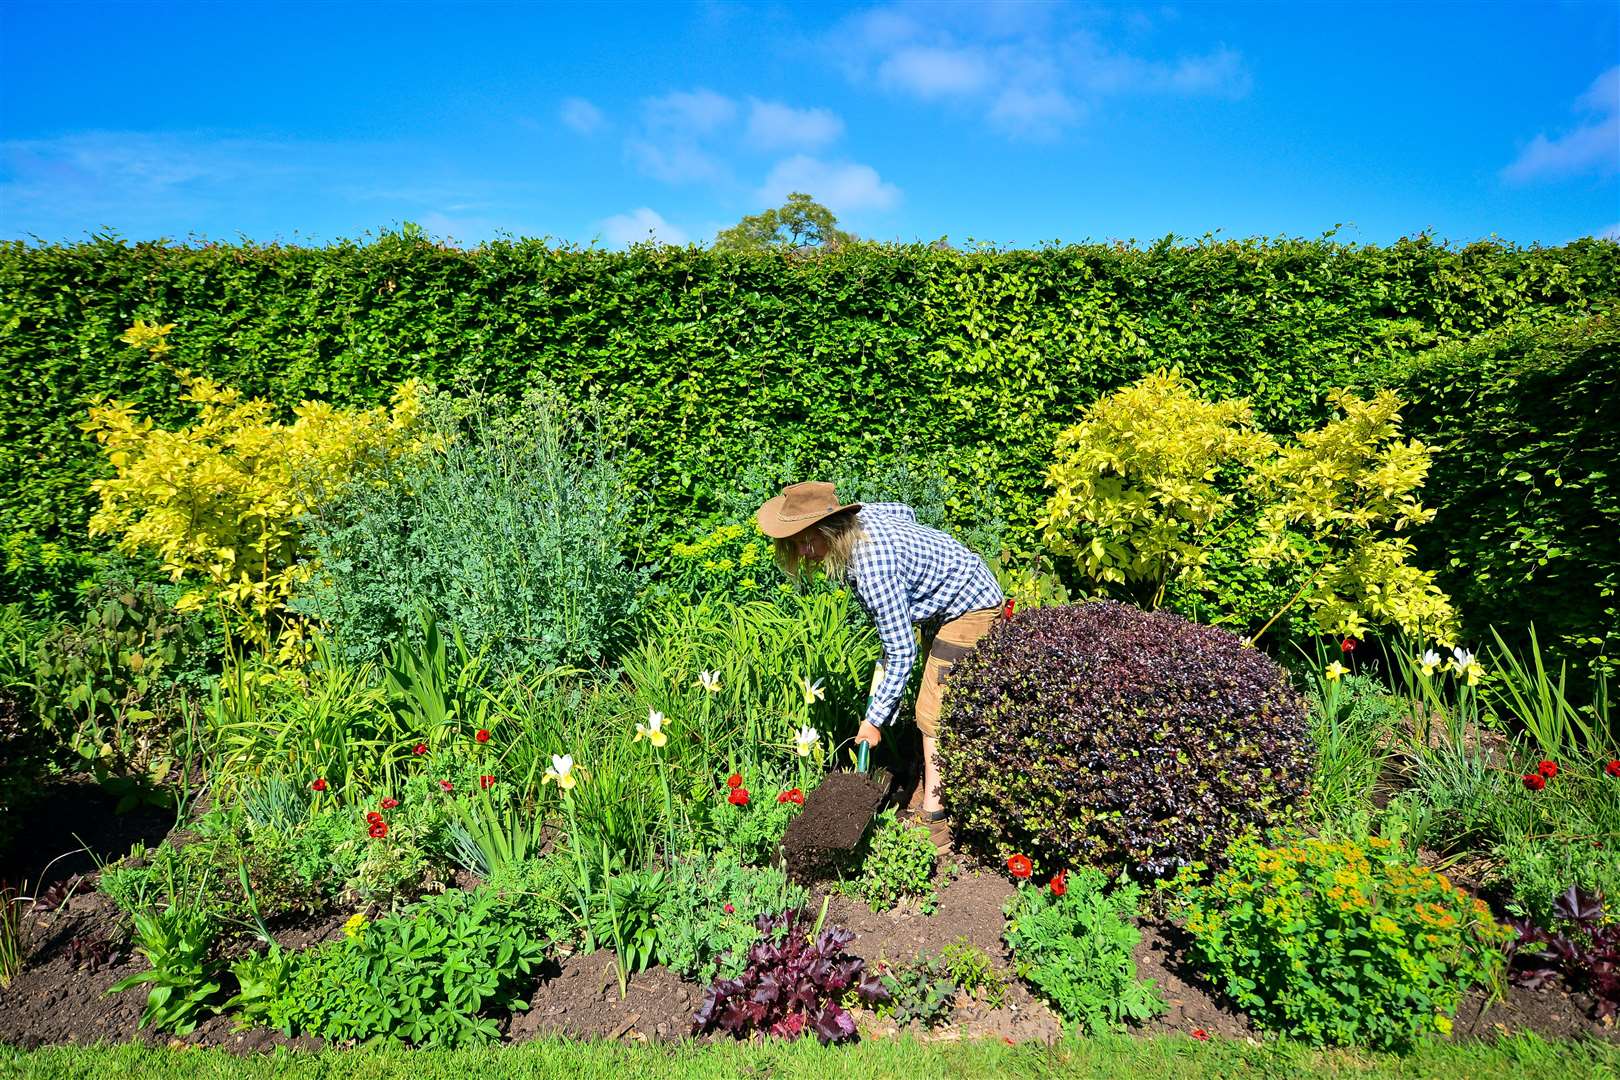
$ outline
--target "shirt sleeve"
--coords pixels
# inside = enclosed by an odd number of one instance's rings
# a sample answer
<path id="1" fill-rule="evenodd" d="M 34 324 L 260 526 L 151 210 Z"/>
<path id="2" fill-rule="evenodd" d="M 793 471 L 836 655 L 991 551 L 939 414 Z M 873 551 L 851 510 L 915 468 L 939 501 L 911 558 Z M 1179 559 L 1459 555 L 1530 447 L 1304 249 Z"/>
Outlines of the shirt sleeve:
<path id="1" fill-rule="evenodd" d="M 894 572 L 884 572 L 882 560 L 878 559 L 856 576 L 855 590 L 874 620 L 883 650 L 884 675 L 869 701 L 865 720 L 881 728 L 894 714 L 900 703 L 918 652 L 913 630 L 910 606 L 902 583 Z"/>

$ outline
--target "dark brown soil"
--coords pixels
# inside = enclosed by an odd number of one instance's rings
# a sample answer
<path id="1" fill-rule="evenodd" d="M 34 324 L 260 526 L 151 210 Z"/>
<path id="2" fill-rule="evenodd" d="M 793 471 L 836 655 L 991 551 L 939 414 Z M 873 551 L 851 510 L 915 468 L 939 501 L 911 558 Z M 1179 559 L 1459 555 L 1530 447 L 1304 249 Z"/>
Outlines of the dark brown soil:
<path id="1" fill-rule="evenodd" d="M 886 800 L 891 786 L 886 777 L 838 771 L 829 776 L 811 793 L 803 812 L 789 823 L 782 846 L 787 872 L 796 880 L 805 884 L 835 876 L 841 865 L 859 845 L 867 828 Z"/>
<path id="2" fill-rule="evenodd" d="M 530 996 L 529 1011 L 517 1014 L 510 1021 L 506 1038 L 517 1043 L 549 1035 L 635 1040 L 674 1040 L 688 1036 L 692 1017 L 701 1002 L 702 990 L 661 966 L 633 976 L 628 982 L 626 996 L 621 999 L 612 953 L 604 951 L 588 955 L 573 955 L 548 972 Z"/>
<path id="3" fill-rule="evenodd" d="M 1189 1034 L 1202 1029 L 1207 1035 L 1240 1038 L 1256 1035 L 1256 1030 L 1248 1017 L 1204 982 L 1186 963 L 1184 935 L 1174 926 L 1149 924 L 1143 928 L 1143 938 L 1134 955 L 1140 977 L 1154 980 L 1169 1009 L 1164 1014 L 1142 1025 L 1142 1031 Z"/>
<path id="4" fill-rule="evenodd" d="M 149 806 L 139 806 L 122 815 L 114 812 L 117 800 L 88 777 L 72 777 L 50 785 L 29 805 L 24 823 L 9 850 L 0 855 L 0 881 L 27 886 L 28 895 L 37 895 L 51 884 L 75 874 L 88 874 L 96 870 L 98 863 L 126 856 L 135 842 L 153 846 L 170 832 L 175 823 L 175 813 Z"/>

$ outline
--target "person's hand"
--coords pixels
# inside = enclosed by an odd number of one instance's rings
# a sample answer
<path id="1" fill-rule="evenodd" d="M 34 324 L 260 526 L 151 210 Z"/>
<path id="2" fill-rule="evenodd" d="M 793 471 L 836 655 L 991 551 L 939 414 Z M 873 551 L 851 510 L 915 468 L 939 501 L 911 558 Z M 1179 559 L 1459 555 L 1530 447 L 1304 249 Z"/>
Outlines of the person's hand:
<path id="1" fill-rule="evenodd" d="M 856 736 L 856 742 L 866 741 L 872 749 L 877 747 L 881 741 L 881 730 L 869 722 L 863 721 Z"/>

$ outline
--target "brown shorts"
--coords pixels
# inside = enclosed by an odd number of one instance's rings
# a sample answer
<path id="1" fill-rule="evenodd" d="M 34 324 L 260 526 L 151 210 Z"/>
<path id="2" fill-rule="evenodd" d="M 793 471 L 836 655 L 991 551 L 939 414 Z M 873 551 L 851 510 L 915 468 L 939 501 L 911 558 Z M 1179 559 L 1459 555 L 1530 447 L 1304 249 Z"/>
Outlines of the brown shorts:
<path id="1" fill-rule="evenodd" d="M 970 612 L 941 626 L 929 645 L 915 710 L 917 726 L 922 735 L 929 738 L 937 738 L 944 683 L 955 662 L 972 649 L 1001 616 L 1002 608 L 998 606 Z M 875 692 L 884 675 L 884 667 L 880 661 L 875 671 L 871 690 Z"/>

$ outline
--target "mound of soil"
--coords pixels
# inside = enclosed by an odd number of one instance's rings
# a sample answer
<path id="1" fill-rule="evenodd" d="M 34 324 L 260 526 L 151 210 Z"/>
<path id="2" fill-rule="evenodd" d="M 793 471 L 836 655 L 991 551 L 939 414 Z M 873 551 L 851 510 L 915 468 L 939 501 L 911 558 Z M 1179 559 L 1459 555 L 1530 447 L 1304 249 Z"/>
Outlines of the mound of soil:
<path id="1" fill-rule="evenodd" d="M 512 1016 L 505 1036 L 511 1042 L 522 1042 L 549 1035 L 565 1035 L 570 1037 L 670 1041 L 688 1036 L 692 1017 L 701 1002 L 702 990 L 660 965 L 628 979 L 626 996 L 621 999 L 612 953 L 604 951 L 588 955 L 575 954 L 545 973 L 529 998 L 530 1010 Z"/>
<path id="2" fill-rule="evenodd" d="M 827 777 L 811 795 L 804 811 L 789 823 L 783 839 L 782 849 L 787 872 L 795 880 L 806 885 L 835 876 L 842 865 L 859 845 L 866 830 L 887 799 L 891 784 L 889 778 L 880 774 L 837 772 Z"/>

